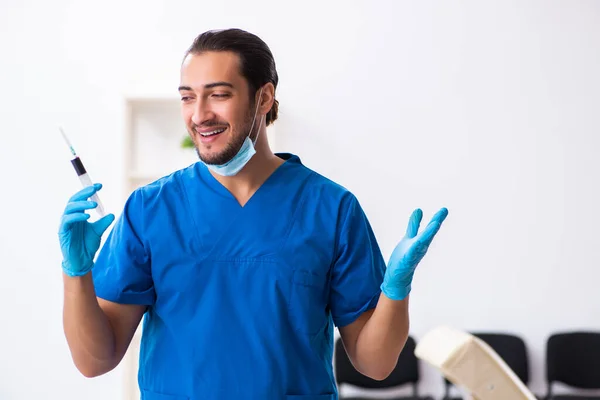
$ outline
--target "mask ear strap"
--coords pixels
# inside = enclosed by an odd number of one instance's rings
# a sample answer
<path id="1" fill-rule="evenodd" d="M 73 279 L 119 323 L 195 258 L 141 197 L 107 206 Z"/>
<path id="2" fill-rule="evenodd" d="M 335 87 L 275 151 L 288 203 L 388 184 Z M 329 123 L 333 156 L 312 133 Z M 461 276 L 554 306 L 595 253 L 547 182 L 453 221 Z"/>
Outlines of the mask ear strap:
<path id="1" fill-rule="evenodd" d="M 257 105 L 254 116 L 252 126 L 249 133 L 248 138 L 250 138 L 255 121 L 258 111 L 259 106 L 260 108 L 260 101 L 262 98 L 262 94 L 263 88 L 261 88 L 259 94 L 259 98 L 257 102 Z M 258 130 L 255 140 L 251 140 L 254 146 L 255 145 L 259 135 L 260 135 L 260 129 L 262 125 L 262 119 L 263 121 L 262 115 L 259 123 Z M 266 115 L 265 118 L 266 120 Z"/>

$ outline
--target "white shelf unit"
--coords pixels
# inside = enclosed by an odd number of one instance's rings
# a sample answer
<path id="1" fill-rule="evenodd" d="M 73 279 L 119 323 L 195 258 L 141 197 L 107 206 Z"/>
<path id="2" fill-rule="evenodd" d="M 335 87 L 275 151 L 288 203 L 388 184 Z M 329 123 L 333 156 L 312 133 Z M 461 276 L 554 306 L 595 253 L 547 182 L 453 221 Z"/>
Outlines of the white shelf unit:
<path id="1" fill-rule="evenodd" d="M 126 194 L 129 195 L 134 189 L 149 183 L 178 169 L 185 167 L 198 160 L 194 149 L 185 149 L 181 148 L 181 142 L 187 134 L 186 129 L 180 110 L 180 101 L 178 97 L 156 97 L 131 97 L 126 99 L 125 175 L 126 179 Z"/>
<path id="2" fill-rule="evenodd" d="M 184 168 L 197 161 L 198 157 L 194 149 L 182 148 L 181 143 L 187 132 L 181 113 L 180 99 L 176 96 L 151 96 L 130 96 L 125 99 L 125 133 L 124 154 L 125 201 L 135 189 L 150 183 L 179 169 Z M 124 400 L 140 400 L 140 394 L 137 377 L 142 328 L 140 324 L 124 357 L 122 364 L 124 368 Z M 276 152 L 274 132 L 274 128 L 271 126 L 266 129 L 272 151 Z"/>

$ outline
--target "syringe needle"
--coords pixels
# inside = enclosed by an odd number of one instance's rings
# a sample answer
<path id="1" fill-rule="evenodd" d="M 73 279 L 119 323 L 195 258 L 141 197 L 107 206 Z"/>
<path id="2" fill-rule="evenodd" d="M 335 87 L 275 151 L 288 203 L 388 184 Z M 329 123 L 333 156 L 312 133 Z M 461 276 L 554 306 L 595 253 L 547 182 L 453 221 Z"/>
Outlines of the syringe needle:
<path id="1" fill-rule="evenodd" d="M 75 151 L 72 145 L 66 135 L 62 127 L 59 127 L 60 132 L 69 148 L 73 156 L 77 156 Z"/>

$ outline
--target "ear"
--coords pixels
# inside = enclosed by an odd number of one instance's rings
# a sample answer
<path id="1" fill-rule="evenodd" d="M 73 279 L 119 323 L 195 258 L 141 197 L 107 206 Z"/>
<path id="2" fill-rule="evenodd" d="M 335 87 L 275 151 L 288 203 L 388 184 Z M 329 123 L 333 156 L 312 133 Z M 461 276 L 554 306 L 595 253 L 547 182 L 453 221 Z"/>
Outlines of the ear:
<path id="1" fill-rule="evenodd" d="M 259 112 L 257 112 L 261 115 L 266 115 L 271 109 L 273 105 L 275 98 L 275 86 L 270 82 L 262 86 L 262 93 L 260 92 L 261 88 L 259 88 L 257 92 L 257 97 L 260 93 L 260 98 L 257 98 L 257 101 L 260 101 Z"/>

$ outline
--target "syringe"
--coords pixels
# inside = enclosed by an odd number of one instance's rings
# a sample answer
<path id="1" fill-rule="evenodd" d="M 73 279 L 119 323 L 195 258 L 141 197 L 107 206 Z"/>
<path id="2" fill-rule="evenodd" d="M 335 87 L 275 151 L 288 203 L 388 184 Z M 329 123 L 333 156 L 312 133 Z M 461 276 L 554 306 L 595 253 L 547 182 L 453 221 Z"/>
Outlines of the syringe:
<path id="1" fill-rule="evenodd" d="M 76 153 L 74 149 L 66 135 L 60 126 L 59 129 L 65 141 L 69 147 L 71 153 L 74 157 L 71 161 L 74 168 L 83 187 L 88 187 L 94 185 L 82 162 L 80 158 Z M 102 204 L 97 193 L 95 193 L 89 198 L 93 201 L 97 203 L 97 207 L 95 209 L 99 216 L 101 217 L 105 216 L 105 212 Z"/>

